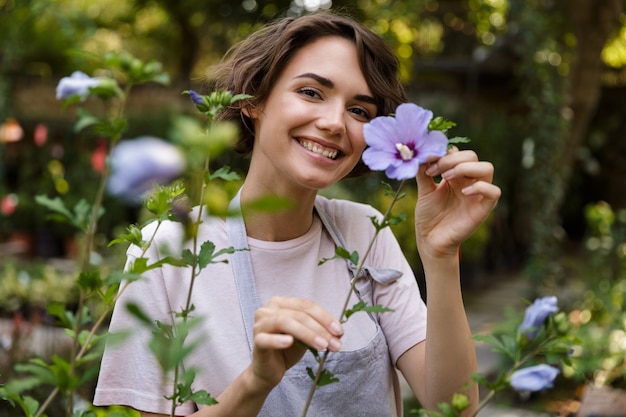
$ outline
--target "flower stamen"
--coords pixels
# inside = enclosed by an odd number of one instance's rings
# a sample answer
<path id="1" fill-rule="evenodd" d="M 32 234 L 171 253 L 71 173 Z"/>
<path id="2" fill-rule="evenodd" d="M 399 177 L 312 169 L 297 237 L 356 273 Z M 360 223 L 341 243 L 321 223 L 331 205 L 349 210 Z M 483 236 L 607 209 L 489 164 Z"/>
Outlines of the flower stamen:
<path id="1" fill-rule="evenodd" d="M 402 143 L 396 143 L 395 146 L 398 151 L 400 156 L 403 161 L 409 161 L 413 158 L 414 154 L 414 150 L 411 149 L 406 145 Z"/>

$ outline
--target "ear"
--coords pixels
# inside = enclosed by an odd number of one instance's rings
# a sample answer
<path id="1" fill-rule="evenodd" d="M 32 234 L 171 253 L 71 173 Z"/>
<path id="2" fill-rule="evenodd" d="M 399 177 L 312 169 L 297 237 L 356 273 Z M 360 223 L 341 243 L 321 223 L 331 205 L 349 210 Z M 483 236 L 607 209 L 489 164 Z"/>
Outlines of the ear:
<path id="1" fill-rule="evenodd" d="M 254 120 L 258 119 L 259 114 L 259 110 L 257 109 L 255 105 L 248 104 L 244 104 L 246 105 L 242 106 L 242 110 L 241 110 L 243 114 L 252 120 Z"/>

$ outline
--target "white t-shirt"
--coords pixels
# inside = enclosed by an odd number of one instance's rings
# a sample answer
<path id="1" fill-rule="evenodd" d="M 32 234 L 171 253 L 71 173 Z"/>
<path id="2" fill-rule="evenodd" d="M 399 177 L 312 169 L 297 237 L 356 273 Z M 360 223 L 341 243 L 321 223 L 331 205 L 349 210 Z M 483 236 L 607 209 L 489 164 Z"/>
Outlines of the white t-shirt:
<path id="1" fill-rule="evenodd" d="M 147 348 L 151 335 L 123 306 L 130 302 L 136 304 L 154 320 L 171 323 L 172 313 L 178 312 L 185 306 L 190 280 L 190 270 L 166 265 L 161 268 L 149 271 L 143 278 L 130 284 L 116 305 L 110 325 L 110 332 L 129 331 L 129 335 L 122 343 L 106 346 L 94 400 L 95 405 L 122 404 L 147 412 L 169 414 L 170 404 L 163 396 L 171 394 L 171 385 Z M 315 301 L 338 317 L 349 290 L 350 278 L 345 260 L 336 259 L 318 266 L 319 260 L 335 256 L 335 244 L 316 215 L 313 225 L 306 234 L 288 241 L 270 242 L 247 238 L 260 306 L 276 295 L 307 298 Z M 216 398 L 249 365 L 251 358 L 230 263 L 216 263 L 205 268 L 196 279 L 192 294 L 193 316 L 203 318 L 190 340 L 202 340 L 184 366 L 197 370 L 193 388 L 206 390 Z M 394 269 L 403 273 L 402 277 L 393 283 L 385 285 L 372 281 L 373 302 L 395 310 L 376 315 L 388 344 L 390 361 L 394 364 L 401 355 L 414 345 L 424 340 L 426 332 L 426 308 L 421 298 L 414 275 L 390 229 L 386 228 L 381 231 L 366 262 L 369 267 Z M 341 232 L 348 250 L 364 254 L 375 231 L 369 217 L 381 215 L 370 206 L 347 201 L 320 198 L 324 210 Z M 368 344 L 375 335 L 376 327 L 366 313 L 356 313 L 344 324 L 343 351 L 356 350 Z M 169 246 L 173 254 L 181 252 L 175 247 L 181 240 L 180 224 L 164 223 L 158 231 L 156 241 L 147 257 L 154 261 L 165 254 L 164 245 Z M 199 242 L 210 240 L 219 249 L 230 247 L 224 220 L 217 218 L 205 218 L 199 232 Z M 186 404 L 177 410 L 177 414 L 191 414 L 195 409 L 195 404 Z M 130 260 L 140 255 L 139 247 L 131 247 L 128 252 Z M 144 230 L 144 237 L 152 235 L 156 222 Z M 359 301 L 354 294 L 350 306 Z"/>

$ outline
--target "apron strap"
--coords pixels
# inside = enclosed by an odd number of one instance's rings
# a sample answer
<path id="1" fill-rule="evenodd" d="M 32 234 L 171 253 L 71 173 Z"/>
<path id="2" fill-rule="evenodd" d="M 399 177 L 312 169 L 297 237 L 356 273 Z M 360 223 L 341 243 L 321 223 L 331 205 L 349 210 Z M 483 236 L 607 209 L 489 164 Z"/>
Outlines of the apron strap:
<path id="1" fill-rule="evenodd" d="M 361 269 L 358 279 L 370 277 L 377 282 L 381 284 L 388 284 L 393 282 L 400 278 L 403 274 L 402 272 L 388 268 L 374 268 L 365 266 Z M 316 197 L 315 207 L 320 218 L 326 229 L 336 245 L 348 250 L 341 233 L 336 224 L 324 210 L 321 203 L 320 199 Z M 357 267 L 350 260 L 346 260 L 352 277 L 355 276 Z"/>
<path id="2" fill-rule="evenodd" d="M 253 335 L 254 319 L 255 313 L 260 304 L 256 289 L 247 239 L 245 224 L 241 215 L 228 216 L 226 220 L 226 229 L 230 245 L 236 250 L 232 255 L 232 265 L 234 277 L 238 295 L 240 308 L 245 328 L 250 351 L 252 353 L 253 343 Z M 237 194 L 230 203 L 229 211 L 234 212 L 241 212 L 241 207 L 240 200 L 241 188 Z"/>

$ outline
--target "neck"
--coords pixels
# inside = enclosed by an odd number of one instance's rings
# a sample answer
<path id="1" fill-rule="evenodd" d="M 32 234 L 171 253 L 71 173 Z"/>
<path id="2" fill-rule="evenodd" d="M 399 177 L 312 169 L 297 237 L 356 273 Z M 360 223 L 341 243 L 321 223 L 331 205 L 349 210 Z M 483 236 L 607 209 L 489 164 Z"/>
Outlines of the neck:
<path id="1" fill-rule="evenodd" d="M 243 209 L 243 216 L 248 236 L 256 239 L 268 241 L 286 241 L 304 235 L 311 227 L 313 220 L 313 211 L 316 193 L 313 189 L 304 192 L 296 193 L 273 189 L 262 189 L 255 187 L 246 187 L 245 182 L 241 195 L 241 202 Z M 246 204 L 266 196 L 274 196 L 288 199 L 292 204 L 289 208 L 276 211 L 263 211 L 244 208 Z"/>

